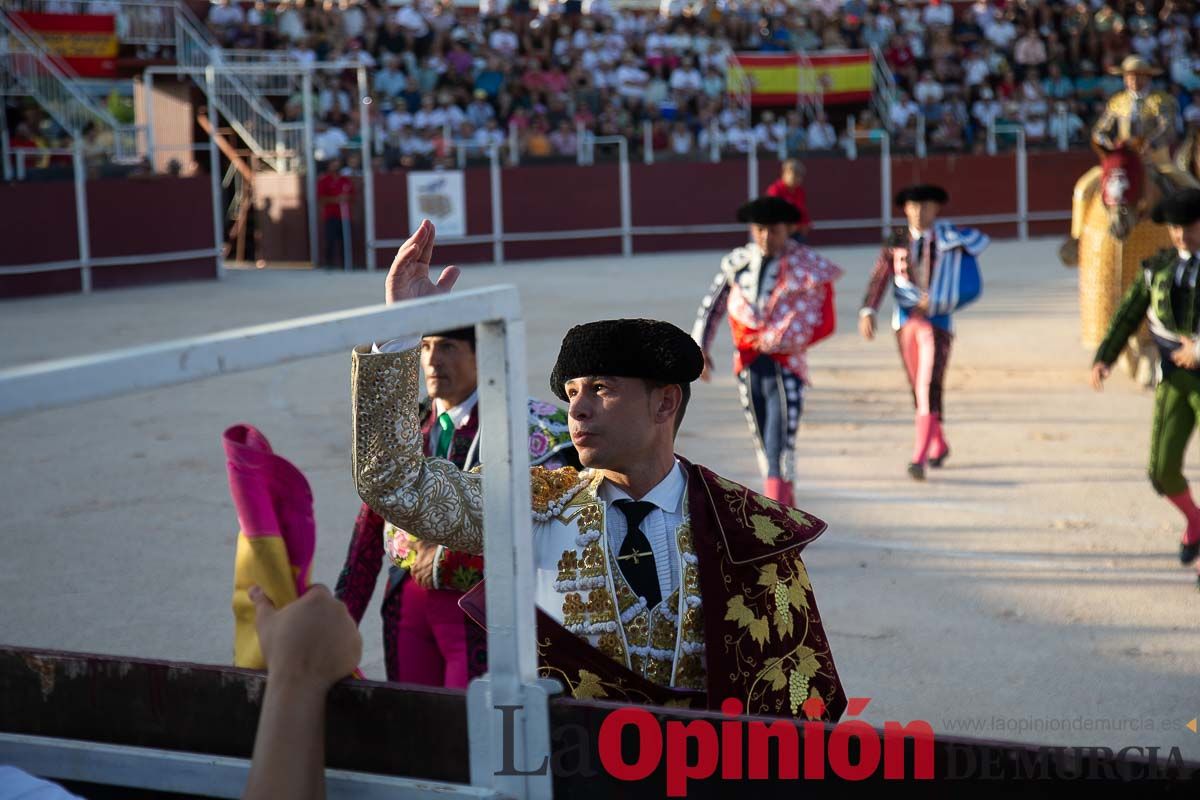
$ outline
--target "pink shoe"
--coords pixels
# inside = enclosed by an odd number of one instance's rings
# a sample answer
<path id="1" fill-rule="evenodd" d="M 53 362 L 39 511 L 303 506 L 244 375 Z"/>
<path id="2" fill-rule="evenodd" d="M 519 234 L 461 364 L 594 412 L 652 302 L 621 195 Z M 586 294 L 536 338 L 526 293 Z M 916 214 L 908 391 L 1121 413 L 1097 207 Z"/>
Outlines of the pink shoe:
<path id="1" fill-rule="evenodd" d="M 763 494 L 770 499 L 780 502 L 785 502 L 785 493 L 791 488 L 782 479 L 767 477 L 764 482 L 764 489 Z"/>

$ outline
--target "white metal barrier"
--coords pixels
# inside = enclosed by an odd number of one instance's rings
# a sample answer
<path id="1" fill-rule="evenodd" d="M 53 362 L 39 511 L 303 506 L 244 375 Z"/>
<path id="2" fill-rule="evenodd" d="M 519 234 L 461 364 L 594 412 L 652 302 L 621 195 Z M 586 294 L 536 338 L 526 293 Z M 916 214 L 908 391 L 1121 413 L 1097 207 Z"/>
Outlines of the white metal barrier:
<path id="1" fill-rule="evenodd" d="M 223 274 L 222 239 L 219 177 L 215 150 L 202 146 L 189 149 L 196 150 L 210 150 L 210 164 L 214 177 L 214 248 L 152 253 L 136 253 L 98 258 L 92 256 L 88 218 L 87 169 L 82 139 L 75 139 L 71 150 L 16 148 L 9 152 L 16 157 L 17 179 L 24 179 L 24 155 L 71 155 L 75 208 L 75 219 L 78 247 L 77 259 L 12 265 L 0 265 L 0 276 L 42 273 L 79 268 L 81 291 L 86 294 L 92 291 L 93 280 L 92 269 L 104 267 L 182 261 L 212 257 L 217 260 L 218 278 Z M 5 154 L 6 168 L 9 154 Z"/>
<path id="2" fill-rule="evenodd" d="M 139 347 L 0 370 L 0 416 L 74 404 L 338 352 L 387 336 L 404 338 L 471 325 L 476 327 L 483 462 L 483 483 L 489 671 L 467 689 L 471 787 L 443 785 L 439 797 L 490 797 L 482 789 L 512 797 L 548 800 L 553 793 L 551 774 L 503 775 L 506 752 L 519 771 L 537 767 L 551 752 L 548 703 L 558 684 L 537 678 L 535 641 L 534 580 L 526 420 L 525 328 L 516 287 L 500 286 L 397 303 L 349 310 Z M 76 780 L 103 782 L 123 760 L 133 757 L 127 752 L 107 753 L 93 745 L 73 767 Z M 396 796 L 429 796 L 429 781 L 395 779 Z M 61 752 L 60 745 L 25 741 L 49 765 Z M 127 785 L 137 774 L 154 781 L 155 763 L 142 760 L 136 773 L 118 772 Z M 202 768 L 229 781 L 231 764 L 213 764 Z M 506 728 L 502 707 L 522 709 Z"/>

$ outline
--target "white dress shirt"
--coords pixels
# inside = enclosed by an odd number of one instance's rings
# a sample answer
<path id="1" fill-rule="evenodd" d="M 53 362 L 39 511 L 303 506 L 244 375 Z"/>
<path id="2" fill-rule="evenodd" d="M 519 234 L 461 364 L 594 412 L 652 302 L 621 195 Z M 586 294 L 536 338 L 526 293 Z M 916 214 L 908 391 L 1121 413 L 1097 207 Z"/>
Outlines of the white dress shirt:
<path id="1" fill-rule="evenodd" d="M 677 461 L 665 478 L 640 500 L 654 504 L 656 508 L 647 515 L 639 527 L 649 542 L 653 552 L 662 598 L 666 600 L 679 584 L 680 567 L 677 549 L 673 540 L 683 520 L 683 503 L 687 482 L 682 466 Z M 623 490 L 605 479 L 600 485 L 598 494 L 606 507 L 606 528 L 611 552 L 619 553 L 628 531 L 626 515 L 613 505 L 617 500 L 633 499 Z"/>

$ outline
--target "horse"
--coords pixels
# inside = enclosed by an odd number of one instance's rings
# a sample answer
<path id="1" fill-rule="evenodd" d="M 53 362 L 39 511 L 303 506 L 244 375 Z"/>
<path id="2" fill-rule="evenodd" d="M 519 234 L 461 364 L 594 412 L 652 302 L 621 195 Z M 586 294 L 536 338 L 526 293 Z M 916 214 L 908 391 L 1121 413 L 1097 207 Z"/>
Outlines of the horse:
<path id="1" fill-rule="evenodd" d="M 1172 245 L 1166 227 L 1152 222 L 1150 213 L 1168 189 L 1162 184 L 1166 179 L 1156 174 L 1149 174 L 1136 146 L 1125 143 L 1112 151 L 1098 150 L 1101 177 L 1098 190 L 1085 206 L 1078 251 L 1081 336 L 1083 346 L 1094 352 L 1106 334 L 1112 318 L 1127 288 L 1141 275 L 1141 261 Z M 1151 385 L 1156 378 L 1155 361 L 1157 355 L 1144 327 L 1131 339 L 1123 357 L 1129 374 L 1144 385 Z"/>

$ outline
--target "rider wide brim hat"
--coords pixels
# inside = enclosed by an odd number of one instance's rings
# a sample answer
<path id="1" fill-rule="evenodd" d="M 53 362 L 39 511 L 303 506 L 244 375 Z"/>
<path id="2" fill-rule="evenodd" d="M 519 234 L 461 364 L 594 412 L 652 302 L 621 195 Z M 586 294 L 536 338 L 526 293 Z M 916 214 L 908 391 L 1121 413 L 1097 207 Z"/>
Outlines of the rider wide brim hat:
<path id="1" fill-rule="evenodd" d="M 1155 208 L 1152 213 L 1152 220 L 1159 224 L 1169 224 L 1183 226 L 1189 225 L 1200 219 L 1200 189 L 1186 189 L 1174 193 L 1163 199 Z"/>
<path id="2" fill-rule="evenodd" d="M 1162 70 L 1154 66 L 1147 60 L 1138 56 L 1129 56 L 1122 60 L 1119 66 L 1113 67 L 1108 70 L 1110 74 L 1118 75 L 1131 74 L 1139 74 L 1151 76 L 1156 76 L 1161 74 Z"/>
<path id="3" fill-rule="evenodd" d="M 562 400 L 567 401 L 565 382 L 577 378 L 596 376 L 631 377 L 669 384 L 689 385 L 699 377 L 705 365 L 703 353 L 692 337 L 675 325 L 663 321 L 644 319 L 619 319 L 593 322 L 572 327 L 564 337 L 550 380 L 551 391 Z"/>
<path id="4" fill-rule="evenodd" d="M 765 225 L 782 224 L 797 224 L 800 220 L 800 212 L 795 206 L 779 197 L 769 196 L 763 196 L 747 202 L 740 206 L 737 212 L 737 218 L 738 222 Z"/>
<path id="5" fill-rule="evenodd" d="M 895 205 L 902 206 L 908 202 L 932 202 L 942 205 L 947 204 L 949 199 L 948 192 L 940 186 L 932 184 L 917 184 L 902 189 L 895 195 Z"/>

